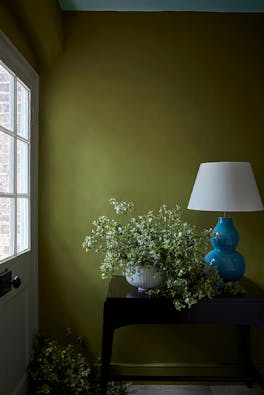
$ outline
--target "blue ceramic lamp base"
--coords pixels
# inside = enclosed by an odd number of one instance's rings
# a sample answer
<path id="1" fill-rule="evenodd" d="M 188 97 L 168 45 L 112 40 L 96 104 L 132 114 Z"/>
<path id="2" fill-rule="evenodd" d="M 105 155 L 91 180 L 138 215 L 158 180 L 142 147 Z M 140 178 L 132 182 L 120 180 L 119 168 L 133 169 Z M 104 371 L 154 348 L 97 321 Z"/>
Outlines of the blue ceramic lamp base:
<path id="1" fill-rule="evenodd" d="M 213 267 L 217 266 L 220 275 L 225 282 L 234 282 L 239 280 L 244 275 L 245 271 L 245 261 L 242 255 L 234 250 L 237 246 L 239 241 L 239 237 L 238 233 L 235 228 L 231 217 L 219 217 L 217 224 L 214 229 L 214 236 L 210 239 L 212 246 L 215 248 L 205 256 L 205 262 Z"/>

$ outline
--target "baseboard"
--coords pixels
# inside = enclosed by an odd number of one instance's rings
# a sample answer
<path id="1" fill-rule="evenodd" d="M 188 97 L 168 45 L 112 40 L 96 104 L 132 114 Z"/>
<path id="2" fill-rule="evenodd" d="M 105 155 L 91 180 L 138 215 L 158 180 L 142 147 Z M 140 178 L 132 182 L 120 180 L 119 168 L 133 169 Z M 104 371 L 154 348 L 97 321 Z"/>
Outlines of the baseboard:
<path id="1" fill-rule="evenodd" d="M 210 364 L 162 364 L 158 363 L 142 364 L 134 364 L 116 363 L 112 363 L 111 366 L 110 374 L 114 376 L 153 376 L 153 380 L 155 380 L 155 376 L 209 376 L 243 377 L 245 373 L 244 367 L 240 363 Z"/>

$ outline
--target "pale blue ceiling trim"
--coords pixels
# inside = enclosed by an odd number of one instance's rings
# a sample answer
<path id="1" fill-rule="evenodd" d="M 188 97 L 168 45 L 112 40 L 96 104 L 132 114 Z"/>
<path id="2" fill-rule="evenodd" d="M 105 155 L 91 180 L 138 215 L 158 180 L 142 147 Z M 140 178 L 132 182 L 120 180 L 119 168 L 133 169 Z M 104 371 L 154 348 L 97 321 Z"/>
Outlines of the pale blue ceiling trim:
<path id="1" fill-rule="evenodd" d="M 264 0 L 59 0 L 62 10 L 69 11 L 143 11 L 147 12 L 170 11 L 218 12 L 231 12 L 254 13 L 264 13 Z"/>

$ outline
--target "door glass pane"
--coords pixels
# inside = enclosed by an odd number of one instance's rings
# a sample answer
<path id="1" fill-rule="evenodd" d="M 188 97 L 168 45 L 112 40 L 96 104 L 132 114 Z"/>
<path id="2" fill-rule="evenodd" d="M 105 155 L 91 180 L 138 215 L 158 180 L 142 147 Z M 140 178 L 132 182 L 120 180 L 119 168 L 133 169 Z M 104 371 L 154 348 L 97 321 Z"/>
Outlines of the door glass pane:
<path id="1" fill-rule="evenodd" d="M 17 142 L 17 193 L 28 193 L 28 171 L 29 167 L 28 156 L 28 144 L 19 140 Z"/>
<path id="2" fill-rule="evenodd" d="M 28 219 L 29 215 L 29 208 L 28 199 L 26 198 L 18 198 L 17 201 L 17 251 L 18 253 L 28 249 L 29 245 L 29 226 L 28 228 L 29 223 Z"/>
<path id="3" fill-rule="evenodd" d="M 12 193 L 14 188 L 14 138 L 5 133 L 0 131 L 0 193 Z"/>
<path id="4" fill-rule="evenodd" d="M 18 81 L 17 82 L 17 132 L 18 134 L 26 139 L 28 139 L 29 133 L 28 134 L 29 128 L 29 92 L 27 88 Z"/>
<path id="5" fill-rule="evenodd" d="M 18 253 L 24 252 L 30 248 L 30 162 L 30 125 L 31 91 L 0 59 L 0 261 L 9 258 L 13 258 Z"/>
<path id="6" fill-rule="evenodd" d="M 0 125 L 12 131 L 13 131 L 14 108 L 14 78 L 11 73 L 0 64 Z"/>
<path id="7" fill-rule="evenodd" d="M 15 198 L 5 198 L 1 197 L 0 200 L 0 260 L 8 257 L 14 255 L 14 240 L 15 218 Z"/>

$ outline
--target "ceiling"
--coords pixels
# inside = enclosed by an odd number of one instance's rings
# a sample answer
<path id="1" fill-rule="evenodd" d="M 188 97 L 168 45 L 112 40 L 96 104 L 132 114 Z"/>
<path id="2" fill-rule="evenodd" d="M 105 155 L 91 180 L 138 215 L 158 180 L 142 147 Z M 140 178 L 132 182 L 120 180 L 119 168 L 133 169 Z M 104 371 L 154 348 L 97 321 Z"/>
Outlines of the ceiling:
<path id="1" fill-rule="evenodd" d="M 62 10 L 67 11 L 143 11 L 147 12 L 170 11 L 219 12 L 231 12 L 254 13 L 264 13 L 264 0 L 59 0 L 60 5 Z"/>

